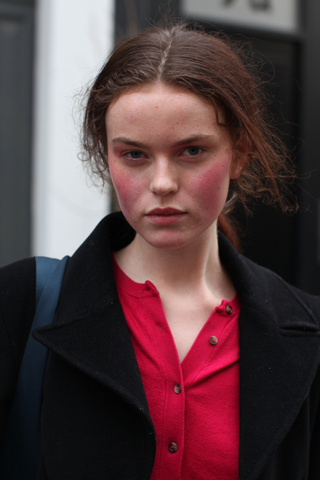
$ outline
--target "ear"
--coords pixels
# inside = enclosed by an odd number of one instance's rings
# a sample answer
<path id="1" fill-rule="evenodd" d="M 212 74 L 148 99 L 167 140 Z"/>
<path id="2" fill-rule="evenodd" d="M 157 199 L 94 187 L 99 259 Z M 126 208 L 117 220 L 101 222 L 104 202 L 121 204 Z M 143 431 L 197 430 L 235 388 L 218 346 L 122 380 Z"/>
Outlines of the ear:
<path id="1" fill-rule="evenodd" d="M 233 158 L 232 163 L 230 169 L 230 179 L 235 179 L 239 177 L 244 166 L 246 162 L 246 158 L 244 157 L 236 156 L 238 157 Z"/>
<path id="2" fill-rule="evenodd" d="M 232 162 L 230 168 L 230 179 L 235 179 L 239 177 L 243 168 L 245 165 L 247 159 L 248 149 L 248 148 L 245 142 L 238 141 L 233 151 L 233 157 Z"/>

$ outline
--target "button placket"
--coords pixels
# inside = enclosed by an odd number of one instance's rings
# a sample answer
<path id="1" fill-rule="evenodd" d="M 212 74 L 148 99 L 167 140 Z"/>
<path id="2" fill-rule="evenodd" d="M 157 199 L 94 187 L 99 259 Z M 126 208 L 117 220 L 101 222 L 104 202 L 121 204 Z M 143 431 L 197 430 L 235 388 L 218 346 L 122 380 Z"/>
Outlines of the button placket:
<path id="1" fill-rule="evenodd" d="M 166 377 L 168 390 L 166 396 L 164 410 L 163 423 L 164 427 L 162 433 L 161 446 L 164 450 L 161 454 L 161 465 L 159 465 L 159 478 L 180 478 L 184 446 L 185 424 L 185 392 L 183 384 L 183 378 L 181 366 L 176 349 L 170 348 L 169 340 L 162 339 L 167 348 L 167 353 L 162 357 L 163 367 Z M 168 331 L 165 324 L 162 332 Z"/>

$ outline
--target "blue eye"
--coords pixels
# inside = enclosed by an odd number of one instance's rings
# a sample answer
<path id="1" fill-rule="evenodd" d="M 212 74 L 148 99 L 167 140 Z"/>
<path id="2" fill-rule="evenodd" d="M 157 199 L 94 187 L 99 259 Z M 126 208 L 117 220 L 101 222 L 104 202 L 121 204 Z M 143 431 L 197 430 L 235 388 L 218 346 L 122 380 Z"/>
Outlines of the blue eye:
<path id="1" fill-rule="evenodd" d="M 195 147 L 189 147 L 184 151 L 188 153 L 186 154 L 190 156 L 195 156 L 199 154 L 200 153 L 202 149 L 199 147 L 193 146 Z"/>
<path id="2" fill-rule="evenodd" d="M 127 155 L 131 157 L 133 159 L 140 159 L 142 155 L 143 154 L 139 151 L 129 151 Z"/>

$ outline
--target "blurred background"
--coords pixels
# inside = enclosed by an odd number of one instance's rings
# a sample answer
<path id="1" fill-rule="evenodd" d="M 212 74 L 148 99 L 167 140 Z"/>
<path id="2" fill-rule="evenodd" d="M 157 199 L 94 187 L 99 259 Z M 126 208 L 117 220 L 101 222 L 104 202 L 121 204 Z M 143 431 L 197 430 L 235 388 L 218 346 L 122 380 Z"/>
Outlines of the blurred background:
<path id="1" fill-rule="evenodd" d="M 173 0 L 169 2 L 154 0 L 0 0 L 0 266 L 33 254 L 61 257 L 74 251 L 113 205 L 109 194 L 92 187 L 77 156 L 79 144 L 80 91 L 99 70 L 114 43 L 125 36 L 142 30 L 168 13 L 203 24 L 208 29 L 226 32 L 235 40 L 251 46 L 250 56 L 257 62 L 264 82 L 272 77 L 272 84 L 266 87 L 271 98 L 270 111 L 284 141 L 293 154 L 301 179 L 296 191 L 301 210 L 293 216 L 285 216 L 277 210 L 261 205 L 255 206 L 252 216 L 247 216 L 240 208 L 236 215 L 243 233 L 242 242 L 244 253 L 253 260 L 277 272 L 287 281 L 311 293 L 320 294 L 320 28 L 320 0 Z"/>

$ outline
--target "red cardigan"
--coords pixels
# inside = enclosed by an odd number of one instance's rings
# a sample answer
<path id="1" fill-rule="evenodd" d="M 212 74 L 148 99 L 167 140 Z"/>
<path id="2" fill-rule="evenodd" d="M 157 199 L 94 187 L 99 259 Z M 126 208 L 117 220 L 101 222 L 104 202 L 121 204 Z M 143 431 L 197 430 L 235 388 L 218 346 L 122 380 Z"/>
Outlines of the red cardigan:
<path id="1" fill-rule="evenodd" d="M 189 478 L 219 480 L 238 480 L 239 444 L 239 330 L 238 325 L 240 302 L 236 296 L 231 302 L 224 301 L 214 310 L 201 330 L 187 355 L 181 363 L 170 329 L 165 317 L 159 293 L 154 285 L 149 281 L 140 285 L 127 277 L 114 260 L 114 274 L 120 301 L 128 326 L 144 387 L 150 413 L 155 429 L 157 441 L 156 457 L 152 473 L 151 480 L 174 480 Z"/>

